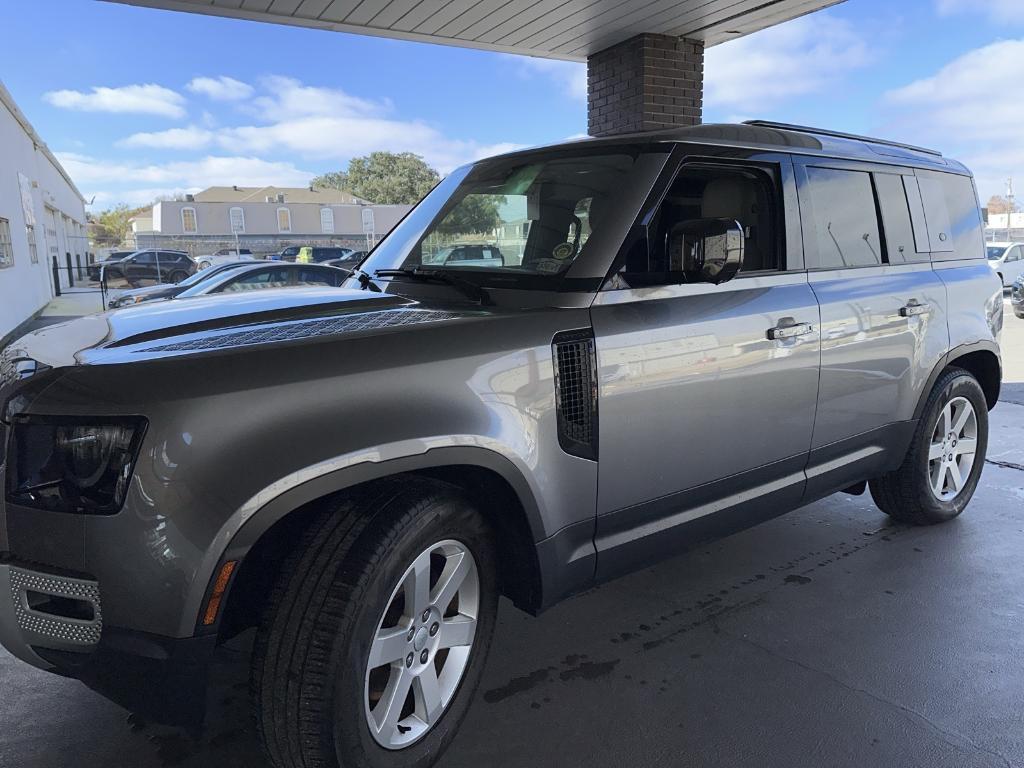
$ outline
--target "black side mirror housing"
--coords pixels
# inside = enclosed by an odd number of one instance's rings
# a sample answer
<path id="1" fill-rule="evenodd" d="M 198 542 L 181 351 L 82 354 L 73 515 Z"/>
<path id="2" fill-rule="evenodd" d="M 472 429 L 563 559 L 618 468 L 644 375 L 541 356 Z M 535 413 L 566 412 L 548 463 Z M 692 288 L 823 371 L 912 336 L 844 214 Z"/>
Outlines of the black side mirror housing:
<path id="1" fill-rule="evenodd" d="M 685 221 L 672 226 L 668 239 L 668 252 L 672 272 L 683 275 L 683 282 L 721 284 L 734 278 L 740 271 L 743 261 L 745 246 L 745 232 L 739 222 L 730 219 L 708 218 Z"/>

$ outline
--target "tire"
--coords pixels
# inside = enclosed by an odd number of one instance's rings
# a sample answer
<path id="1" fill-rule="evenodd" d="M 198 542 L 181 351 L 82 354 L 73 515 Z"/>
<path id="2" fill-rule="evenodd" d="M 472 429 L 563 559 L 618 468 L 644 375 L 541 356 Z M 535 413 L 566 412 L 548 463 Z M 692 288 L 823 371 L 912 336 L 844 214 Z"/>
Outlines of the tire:
<path id="1" fill-rule="evenodd" d="M 174 284 L 177 284 L 184 280 L 189 276 L 185 271 L 178 270 L 173 272 L 169 276 L 169 281 Z"/>
<path id="2" fill-rule="evenodd" d="M 452 485 L 407 477 L 379 484 L 335 502 L 319 513 L 283 566 L 255 642 L 251 678 L 252 702 L 262 743 L 272 764 L 278 768 L 425 768 L 437 760 L 453 738 L 480 681 L 496 619 L 498 590 L 493 538 L 483 518 Z M 475 628 L 465 649 L 431 650 L 437 622 L 436 643 L 453 636 L 448 630 L 464 619 L 457 615 L 452 623 L 435 615 L 420 625 L 423 615 L 396 618 L 412 563 L 421 563 L 425 551 L 438 544 L 464 548 L 476 570 L 476 600 L 458 595 L 458 613 L 475 602 Z M 377 711 L 367 693 L 380 692 L 383 685 L 440 665 L 440 691 L 447 690 L 450 698 L 435 714 L 431 726 L 422 726 L 403 710 L 398 725 L 381 729 L 396 739 L 416 738 L 412 743 L 386 746 L 370 727 Z M 373 642 L 394 620 L 400 629 L 395 641 L 409 643 L 410 654 L 433 653 L 424 665 L 418 655 L 413 666 L 408 666 L 409 656 L 371 671 L 367 667 Z M 427 689 L 420 676 L 411 685 L 408 702 L 418 709 Z M 428 556 L 426 572 L 432 576 L 445 549 Z M 459 676 L 446 675 L 452 661 Z M 416 639 L 406 640 L 410 621 Z M 386 700 L 389 690 L 383 689 L 378 702 Z"/>
<path id="3" fill-rule="evenodd" d="M 985 462 L 988 434 L 988 406 L 978 381 L 965 370 L 952 366 L 942 374 L 930 394 L 904 461 L 898 469 L 870 482 L 871 495 L 878 507 L 896 521 L 917 525 L 930 525 L 950 521 L 961 514 L 975 493 Z M 974 415 L 974 427 L 970 428 L 970 418 L 952 441 L 948 437 L 949 433 L 936 435 L 947 406 L 952 404 L 951 415 L 954 428 L 965 410 L 961 404 L 965 401 L 970 404 Z M 963 470 L 967 465 L 959 451 L 964 451 L 971 437 L 973 433 L 974 453 L 965 479 Z M 954 456 L 959 484 L 953 478 L 952 467 L 947 475 L 945 455 Z M 940 445 L 945 446 L 938 458 L 930 458 L 930 451 Z"/>

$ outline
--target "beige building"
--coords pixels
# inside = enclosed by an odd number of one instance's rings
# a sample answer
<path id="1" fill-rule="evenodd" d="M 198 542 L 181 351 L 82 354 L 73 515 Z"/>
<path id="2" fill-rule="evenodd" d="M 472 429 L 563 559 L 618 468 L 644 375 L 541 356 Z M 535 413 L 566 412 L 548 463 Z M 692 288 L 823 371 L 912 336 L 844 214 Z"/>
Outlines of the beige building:
<path id="1" fill-rule="evenodd" d="M 276 188 L 213 187 L 179 201 L 162 201 L 153 205 L 151 213 L 138 216 L 132 222 L 134 245 L 139 248 L 160 247 L 182 249 L 196 256 L 237 245 L 258 254 L 274 253 L 289 245 L 338 245 L 363 250 L 389 231 L 412 207 L 407 205 L 371 205 L 341 190 Z"/>

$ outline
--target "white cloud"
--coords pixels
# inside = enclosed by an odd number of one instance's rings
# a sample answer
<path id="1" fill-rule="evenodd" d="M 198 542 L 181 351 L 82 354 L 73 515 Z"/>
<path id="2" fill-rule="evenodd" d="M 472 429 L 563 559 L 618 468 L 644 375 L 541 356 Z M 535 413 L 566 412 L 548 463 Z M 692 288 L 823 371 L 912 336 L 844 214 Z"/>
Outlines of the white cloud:
<path id="1" fill-rule="evenodd" d="M 306 85 L 296 79 L 282 76 L 269 76 L 260 81 L 267 94 L 254 99 L 247 111 L 261 121 L 272 122 L 298 117 L 350 117 L 356 115 L 369 116 L 380 115 L 393 110 L 389 100 L 374 101 L 352 96 L 341 90 Z"/>
<path id="2" fill-rule="evenodd" d="M 994 43 L 958 57 L 934 74 L 887 93 L 881 103 L 888 122 L 888 133 L 914 143 L 931 145 L 964 162 L 976 173 L 982 199 L 1002 192 L 1008 176 L 1024 177 L 1024 102 L 1009 96 L 1019 89 L 1019 72 L 1006 63 L 1024 60 L 1024 39 Z"/>
<path id="3" fill-rule="evenodd" d="M 374 101 L 352 96 L 338 89 L 309 86 L 291 78 L 270 76 L 260 82 L 266 93 L 251 100 L 242 109 L 254 117 L 253 124 L 219 127 L 208 122 L 206 127 L 197 126 L 134 134 L 119 142 L 120 146 L 168 150 L 205 150 L 213 147 L 227 152 L 263 156 L 274 154 L 320 161 L 329 160 L 342 164 L 351 158 L 377 150 L 417 153 L 441 172 L 446 173 L 461 164 L 490 155 L 522 148 L 520 144 L 506 143 L 486 144 L 471 140 L 449 138 L 433 126 L 418 120 L 404 120 L 391 116 L 394 107 L 387 101 Z"/>
<path id="4" fill-rule="evenodd" d="M 197 77 L 190 81 L 186 87 L 191 92 L 203 95 L 217 101 L 240 101 L 253 96 L 254 90 L 251 85 L 233 78 L 224 76 L 214 78 L 208 77 Z"/>
<path id="5" fill-rule="evenodd" d="M 947 16 L 965 12 L 975 16 L 980 13 L 989 16 L 994 22 L 1003 23 L 1024 22 L 1024 16 L 1022 16 L 1020 0 L 937 0 L 937 8 L 940 15 Z"/>
<path id="6" fill-rule="evenodd" d="M 77 111 L 119 113 L 149 114 L 178 119 L 184 117 L 186 113 L 184 107 L 185 99 L 177 92 L 155 84 L 144 84 L 119 87 L 93 87 L 90 92 L 71 90 L 59 90 L 44 94 L 44 100 L 56 107 Z"/>
<path id="7" fill-rule="evenodd" d="M 551 79 L 560 87 L 564 94 L 577 101 L 585 102 L 587 97 L 587 64 L 566 61 L 519 56 L 507 55 L 508 60 L 514 60 L 524 76 L 541 75 Z"/>
<path id="8" fill-rule="evenodd" d="M 871 53 L 868 45 L 850 23 L 822 14 L 807 16 L 707 50 L 705 65 L 705 108 L 748 113 L 770 108 L 783 100 L 820 92 L 836 84 L 853 70 L 870 64 Z"/>
<path id="9" fill-rule="evenodd" d="M 58 152 L 55 156 L 88 197 L 97 194 L 97 204 L 118 202 L 143 203 L 151 201 L 158 196 L 184 191 L 195 191 L 214 185 L 264 186 L 269 185 L 301 187 L 307 185 L 314 173 L 300 169 L 290 162 L 266 160 L 250 156 L 219 156 L 211 155 L 192 161 L 176 161 L 160 164 L 114 163 L 78 153 Z"/>
<path id="10" fill-rule="evenodd" d="M 215 135 L 213 131 L 195 126 L 189 126 L 185 128 L 175 128 L 157 132 L 142 132 L 134 134 L 117 142 L 119 146 L 134 148 L 144 148 L 182 150 L 203 150 L 213 142 Z"/>

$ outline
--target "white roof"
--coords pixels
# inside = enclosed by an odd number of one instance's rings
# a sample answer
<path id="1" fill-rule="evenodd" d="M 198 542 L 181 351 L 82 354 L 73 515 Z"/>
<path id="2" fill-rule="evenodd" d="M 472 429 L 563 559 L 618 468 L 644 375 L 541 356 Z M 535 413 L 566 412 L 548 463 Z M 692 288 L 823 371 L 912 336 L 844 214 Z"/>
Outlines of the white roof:
<path id="1" fill-rule="evenodd" d="M 109 0 L 134 5 L 308 27 L 530 55 L 545 58 L 585 61 L 588 56 L 644 32 L 698 39 L 710 47 L 837 4 L 845 0 L 619 0 L 356 0 Z"/>

